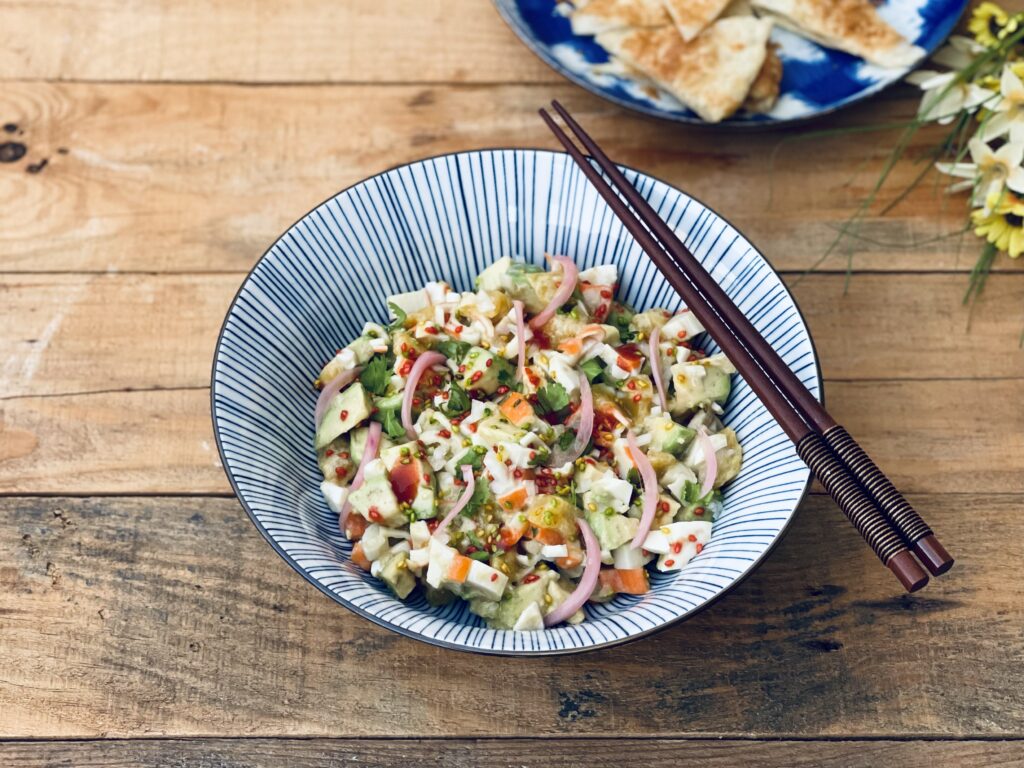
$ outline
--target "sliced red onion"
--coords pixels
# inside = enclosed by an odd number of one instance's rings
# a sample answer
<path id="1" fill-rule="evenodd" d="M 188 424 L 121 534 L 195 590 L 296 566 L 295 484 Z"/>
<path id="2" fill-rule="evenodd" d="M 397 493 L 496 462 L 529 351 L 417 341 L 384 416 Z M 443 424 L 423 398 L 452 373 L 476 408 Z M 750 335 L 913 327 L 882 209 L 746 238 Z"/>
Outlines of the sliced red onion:
<path id="1" fill-rule="evenodd" d="M 475 477 L 471 466 L 465 463 L 462 467 L 463 478 L 466 484 L 464 491 L 451 511 L 445 516 L 434 532 L 433 536 L 440 536 L 445 532 L 449 525 L 469 502 L 473 495 L 475 488 Z"/>
<path id="2" fill-rule="evenodd" d="M 550 303 L 529 321 L 529 325 L 535 329 L 541 327 L 554 316 L 558 309 L 566 303 L 575 289 L 578 277 L 578 269 L 570 258 L 563 256 L 553 256 L 552 261 L 561 265 L 563 278 L 561 283 Z"/>
<path id="3" fill-rule="evenodd" d="M 574 615 L 587 601 L 593 593 L 598 581 L 601 564 L 600 546 L 595 535 L 587 523 L 583 519 L 578 519 L 577 524 L 582 535 L 585 547 L 586 562 L 582 576 L 576 588 L 565 601 L 544 617 L 544 625 L 549 627 L 562 623 Z"/>
<path id="4" fill-rule="evenodd" d="M 315 422 L 314 429 L 318 429 L 323 416 L 327 409 L 331 400 L 341 389 L 349 384 L 361 371 L 363 367 L 357 367 L 350 370 L 344 371 L 325 385 L 322 389 L 320 393 L 316 404 L 314 418 Z"/>
<path id="5" fill-rule="evenodd" d="M 405 385 L 401 410 L 401 418 L 409 439 L 413 440 L 417 439 L 412 418 L 412 401 L 419 381 L 426 369 L 434 365 L 443 364 L 446 359 L 442 354 L 432 351 L 422 353 L 416 360 L 412 367 Z"/>
<path id="6" fill-rule="evenodd" d="M 661 366 L 661 358 L 659 346 L 660 334 L 660 326 L 655 326 L 650 336 L 649 358 L 651 365 L 652 373 L 659 399 L 660 405 L 663 411 L 667 411 L 667 401 Z"/>
<path id="7" fill-rule="evenodd" d="M 717 455 L 709 435 L 705 427 L 701 426 L 698 430 L 698 438 L 705 461 L 705 476 L 701 488 L 700 494 L 702 498 L 708 494 L 713 488 L 717 475 Z"/>
<path id="8" fill-rule="evenodd" d="M 524 303 L 520 300 L 514 300 L 513 304 L 515 315 L 518 344 L 517 380 L 522 382 L 525 378 L 526 347 L 525 330 L 525 310 Z"/>
<path id="9" fill-rule="evenodd" d="M 646 538 L 654 520 L 659 499 L 657 475 L 649 459 L 639 448 L 633 431 L 629 430 L 626 435 L 630 454 L 640 473 L 643 485 L 643 509 L 639 527 L 635 536 L 631 543 L 631 547 L 635 549 L 641 547 Z"/>
<path id="10" fill-rule="evenodd" d="M 365 466 L 377 457 L 383 428 L 379 422 L 371 421 L 369 427 L 369 432 L 360 463 L 349 487 L 349 495 L 363 484 Z M 339 525 L 343 535 L 345 532 L 347 519 L 351 510 L 351 506 L 346 496 L 346 500 L 342 507 L 339 518 Z"/>

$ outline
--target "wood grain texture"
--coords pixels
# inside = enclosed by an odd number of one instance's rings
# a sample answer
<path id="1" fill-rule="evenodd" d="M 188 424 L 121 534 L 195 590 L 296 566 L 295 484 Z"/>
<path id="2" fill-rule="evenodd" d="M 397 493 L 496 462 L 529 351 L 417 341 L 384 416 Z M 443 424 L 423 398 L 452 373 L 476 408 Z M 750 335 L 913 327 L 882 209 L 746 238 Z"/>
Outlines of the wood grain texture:
<path id="1" fill-rule="evenodd" d="M 0 1 L 0 79 L 289 82 L 384 82 L 407 81 L 480 82 L 555 81 L 557 76 L 523 47 L 488 2 L 477 0 L 372 0 L 293 0 L 283 3 L 265 2 L 184 0 L 168 3 L 157 0 L 35 0 L 28 2 Z M 30 30 L 44 30 L 46 34 L 25 35 Z"/>
<path id="2" fill-rule="evenodd" d="M 0 493 L 226 493 L 230 490 L 218 458 L 210 422 L 208 389 L 109 391 L 53 397 L 39 396 L 0 400 Z M 902 491 L 917 492 L 1024 491 L 1024 410 L 1020 406 L 1020 381 L 1013 379 L 992 380 L 833 382 L 827 385 L 828 410 L 854 435 Z"/>
<path id="3" fill-rule="evenodd" d="M 556 146 L 535 111 L 553 97 L 561 99 L 614 158 L 677 184 L 730 219 L 781 269 L 803 271 L 818 262 L 876 180 L 897 133 L 868 133 L 804 139 L 778 132 L 722 133 L 683 127 L 629 115 L 569 85 L 517 86 L 360 86 L 248 87 L 219 85 L 8 83 L 0 92 L 0 122 L 17 124 L 28 152 L 20 162 L 0 165 L 0 271 L 245 271 L 288 225 L 336 191 L 393 165 L 444 152 L 496 146 Z M 929 180 L 885 217 L 872 216 L 819 267 L 824 270 L 968 270 L 977 256 L 974 238 L 938 238 L 964 226 L 963 198 L 945 198 Z M 820 123 L 819 128 L 886 123 L 912 117 L 918 97 L 905 89 Z M 926 129 L 910 144 L 907 163 L 900 165 L 878 200 L 887 203 L 920 171 L 916 162 L 937 135 Z M 999 259 L 995 269 L 1022 273 L 1024 260 Z M 49 163 L 36 174 L 26 170 L 45 158 Z"/>
<path id="4" fill-rule="evenodd" d="M 964 768 L 1012 768 L 1024 765 L 1024 746 L 1021 742 L 957 741 L 906 742 L 902 741 L 726 741 L 695 739 L 569 739 L 549 738 L 524 740 L 480 739 L 421 740 L 235 739 L 22 742 L 0 743 L 0 757 L 8 768 L 56 768 L 63 765 L 78 768 L 124 768 L 142 766 L 200 766 L 214 768 L 276 768 L 334 768 L 338 766 L 373 766 L 377 768 L 407 768 L 411 766 L 434 766 L 446 768 L 552 768 L 616 768 L 642 758 L 645 768 L 773 768 L 782 764 L 794 768 L 875 768 L 880 765 L 898 765 L 904 768 L 932 768 L 936 765 L 954 765 Z"/>
<path id="5" fill-rule="evenodd" d="M 976 494 L 912 496 L 959 558 L 955 570 L 914 596 L 904 595 L 828 499 L 813 495 L 774 554 L 735 592 L 689 621 L 632 645 L 572 657 L 530 660 L 491 658 L 442 650 L 399 637 L 345 611 L 303 581 L 264 542 L 233 499 L 81 499 L 0 499 L 0 587 L 4 596 L 0 620 L 0 738 L 263 735 L 278 736 L 535 736 L 548 734 L 740 736 L 871 736 L 1024 737 L 1024 713 L 1019 696 L 1024 679 L 1024 591 L 1009 544 L 1024 540 L 1023 495 Z"/>
<path id="6" fill-rule="evenodd" d="M 17 397 L 72 394 L 105 390 L 196 388 L 209 384 L 211 358 L 221 322 L 243 276 L 236 274 L 187 275 L 91 274 L 0 275 L 0 297 L 11 318 L 0 326 L 0 400 Z M 960 304 L 964 278 L 955 274 L 857 274 L 845 292 L 842 275 L 816 275 L 789 278 L 820 353 L 825 379 L 851 381 L 870 380 L 1024 378 L 1024 352 L 1015 349 L 1024 317 L 1017 312 L 1024 289 L 1024 275 L 993 275 L 986 289 L 986 304 L 972 314 Z"/>

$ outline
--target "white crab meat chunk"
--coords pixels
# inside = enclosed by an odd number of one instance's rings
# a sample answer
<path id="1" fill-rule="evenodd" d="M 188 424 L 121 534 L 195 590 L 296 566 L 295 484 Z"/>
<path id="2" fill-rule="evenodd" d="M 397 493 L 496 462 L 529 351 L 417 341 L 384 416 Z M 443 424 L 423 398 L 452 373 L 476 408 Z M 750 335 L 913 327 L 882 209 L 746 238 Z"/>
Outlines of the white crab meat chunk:
<path id="1" fill-rule="evenodd" d="M 651 531 L 644 542 L 643 549 L 659 555 L 657 566 L 658 570 L 663 572 L 679 570 L 701 551 L 711 539 L 712 523 L 703 521 L 684 522 L 672 523 Z"/>
<path id="2" fill-rule="evenodd" d="M 420 311 L 426 308 L 430 303 L 430 296 L 427 290 L 422 289 L 416 291 L 399 294 L 388 297 L 388 304 L 393 304 L 407 314 L 412 314 Z"/>
<path id="3" fill-rule="evenodd" d="M 335 483 L 324 481 L 320 487 L 322 493 L 329 508 L 336 514 L 340 514 L 342 508 L 348 495 L 348 488 L 340 486 Z"/>
<path id="4" fill-rule="evenodd" d="M 606 473 L 603 477 L 592 482 L 586 501 L 593 501 L 601 511 L 610 506 L 616 513 L 625 514 L 629 508 L 633 490 L 632 484 L 610 473 Z"/>
<path id="5" fill-rule="evenodd" d="M 568 557 L 568 547 L 564 544 L 558 545 L 545 545 L 541 548 L 540 553 L 541 558 L 546 560 L 553 561 L 559 558 L 564 558 Z"/>
<path id="6" fill-rule="evenodd" d="M 410 552 L 408 560 L 408 567 L 412 570 L 418 573 L 429 564 L 429 550 L 426 546 L 420 548 L 414 549 Z"/>
<path id="7" fill-rule="evenodd" d="M 686 340 L 703 332 L 704 328 L 691 311 L 685 309 L 680 312 L 668 320 L 662 328 L 661 337 L 665 339 L 671 339 Z M 682 332 L 683 336 L 678 335 Z"/>
<path id="8" fill-rule="evenodd" d="M 367 559 L 371 561 L 379 560 L 389 550 L 389 544 L 387 536 L 383 527 L 375 523 L 367 527 L 361 540 L 363 551 Z"/>
<path id="9" fill-rule="evenodd" d="M 569 396 L 574 397 L 580 391 L 579 374 L 570 357 L 559 352 L 548 352 L 545 356 L 547 360 L 547 371 L 553 380 L 564 388 Z"/>
<path id="10" fill-rule="evenodd" d="M 600 265 L 584 270 L 580 271 L 578 277 L 580 281 L 598 285 L 610 286 L 615 284 L 618 279 L 616 266 L 612 264 Z"/>
<path id="11" fill-rule="evenodd" d="M 476 560 L 470 560 L 468 571 L 462 579 L 464 561 L 468 559 L 453 548 L 442 543 L 435 538 L 430 541 L 426 582 L 435 589 L 446 588 L 460 595 L 468 590 L 492 600 L 499 600 L 508 584 L 508 577 L 498 570 Z"/>
<path id="12" fill-rule="evenodd" d="M 430 542 L 431 534 L 427 522 L 423 520 L 418 520 L 410 524 L 409 532 L 411 544 L 414 549 L 425 549 Z"/>

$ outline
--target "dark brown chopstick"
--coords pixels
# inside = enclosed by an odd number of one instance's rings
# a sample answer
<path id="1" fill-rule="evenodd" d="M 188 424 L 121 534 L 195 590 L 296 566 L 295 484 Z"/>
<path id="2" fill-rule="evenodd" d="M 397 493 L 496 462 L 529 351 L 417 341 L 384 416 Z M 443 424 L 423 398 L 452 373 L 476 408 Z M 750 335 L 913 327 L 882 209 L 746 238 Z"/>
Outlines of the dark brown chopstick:
<path id="1" fill-rule="evenodd" d="M 725 321 L 781 392 L 795 407 L 807 424 L 814 428 L 873 500 L 907 544 L 934 576 L 949 570 L 954 561 L 925 522 L 844 428 L 838 424 L 789 368 L 668 226 L 624 177 L 617 167 L 558 102 L 551 104 L 623 196 L 661 242 L 662 247 L 684 272 L 691 283 L 706 297 L 706 301 Z"/>
<path id="2" fill-rule="evenodd" d="M 889 567 L 908 591 L 914 591 L 927 583 L 928 578 L 904 543 L 899 533 L 890 523 L 815 428 L 771 377 L 763 364 L 732 329 L 720 308 L 714 305 L 689 274 L 685 273 L 670 250 L 676 248 L 695 262 L 683 245 L 651 209 L 651 218 L 642 222 L 642 206 L 634 205 L 638 212 L 636 217 L 628 205 L 545 111 L 539 112 L 552 131 L 640 245 L 645 250 L 739 371 L 797 447 L 797 451 L 885 565 Z M 586 137 L 598 163 L 614 168 L 623 197 L 640 197 L 595 144 Z M 556 108 L 574 131 L 583 132 L 556 102 Z M 664 242 L 659 241 L 653 233 L 657 221 L 666 234 Z M 761 338 L 762 347 L 770 348 Z"/>

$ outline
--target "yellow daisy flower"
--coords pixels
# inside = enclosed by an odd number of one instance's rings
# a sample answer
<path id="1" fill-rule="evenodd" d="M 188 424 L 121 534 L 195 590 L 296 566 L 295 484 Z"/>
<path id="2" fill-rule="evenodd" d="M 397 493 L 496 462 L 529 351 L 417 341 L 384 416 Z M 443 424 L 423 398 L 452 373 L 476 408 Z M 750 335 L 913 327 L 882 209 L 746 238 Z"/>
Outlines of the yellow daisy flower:
<path id="1" fill-rule="evenodd" d="M 975 226 L 974 233 L 993 244 L 1001 251 L 1006 253 L 1012 258 L 1018 258 L 1024 251 L 1024 200 L 1006 191 L 999 199 L 990 199 L 991 212 L 987 214 L 981 209 L 972 212 L 971 217 Z"/>
<path id="2" fill-rule="evenodd" d="M 982 2 L 973 12 L 968 27 L 978 42 L 988 47 L 997 47 L 1001 31 L 1007 25 L 1009 18 L 1005 11 L 993 2 Z"/>

